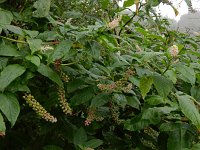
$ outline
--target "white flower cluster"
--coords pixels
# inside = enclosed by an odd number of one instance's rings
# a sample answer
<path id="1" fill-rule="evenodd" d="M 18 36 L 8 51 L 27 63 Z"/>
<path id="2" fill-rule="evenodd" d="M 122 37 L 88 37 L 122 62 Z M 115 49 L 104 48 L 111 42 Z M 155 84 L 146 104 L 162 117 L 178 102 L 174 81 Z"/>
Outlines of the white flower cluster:
<path id="1" fill-rule="evenodd" d="M 176 57 L 178 55 L 179 51 L 177 46 L 175 45 L 174 45 L 169 48 L 169 52 L 172 57 Z"/>
<path id="2" fill-rule="evenodd" d="M 119 27 L 119 22 L 121 21 L 122 17 L 121 16 L 108 23 L 107 27 L 110 29 L 113 29 L 117 27 L 118 25 Z"/>
<path id="3" fill-rule="evenodd" d="M 48 45 L 43 45 L 41 48 L 42 53 L 43 52 L 46 52 L 48 50 L 54 50 L 54 48 L 52 46 Z"/>

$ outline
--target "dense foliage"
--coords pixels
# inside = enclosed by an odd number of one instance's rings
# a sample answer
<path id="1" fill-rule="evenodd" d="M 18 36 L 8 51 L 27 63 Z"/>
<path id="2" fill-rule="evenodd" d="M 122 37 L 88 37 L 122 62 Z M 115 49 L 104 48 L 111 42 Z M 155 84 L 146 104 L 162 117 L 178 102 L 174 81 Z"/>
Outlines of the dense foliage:
<path id="1" fill-rule="evenodd" d="M 178 11 L 166 0 L 149 0 L 142 4 L 139 0 L 131 0 L 125 1 L 124 7 L 120 8 L 116 1 L 104 0 L 61 1 L 51 0 L 0 0 L 0 120 L 0 149 L 11 150 L 34 150 L 38 149 L 47 150 L 90 150 L 94 149 L 117 150 L 127 150 L 131 149 L 144 150 L 158 149 L 163 150 L 185 150 L 190 149 L 195 150 L 200 149 L 199 135 L 200 127 L 200 116 L 199 112 L 200 104 L 200 56 L 199 37 L 193 37 L 168 29 L 169 22 L 155 13 L 153 8 L 162 2 L 172 6 L 177 15 Z M 123 9 L 134 4 L 136 5 L 136 11 L 126 14 Z"/>

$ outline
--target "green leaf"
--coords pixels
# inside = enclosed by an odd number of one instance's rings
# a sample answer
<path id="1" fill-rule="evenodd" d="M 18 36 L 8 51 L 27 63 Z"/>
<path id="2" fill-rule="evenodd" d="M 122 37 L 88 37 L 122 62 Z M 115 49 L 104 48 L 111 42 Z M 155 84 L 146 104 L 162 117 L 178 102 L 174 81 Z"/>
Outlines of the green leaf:
<path id="1" fill-rule="evenodd" d="M 5 88 L 14 80 L 18 77 L 22 75 L 25 71 L 26 69 L 23 67 L 17 64 L 12 64 L 14 65 L 9 65 L 3 69 L 3 70 L 0 75 L 0 81 L 1 85 L 0 87 L 0 91 L 4 91 Z"/>
<path id="2" fill-rule="evenodd" d="M 191 92 L 191 96 L 198 101 L 200 101 L 200 87 L 194 86 L 193 86 L 190 91 Z"/>
<path id="3" fill-rule="evenodd" d="M 155 106 L 160 104 L 164 104 L 165 103 L 164 98 L 158 95 L 152 95 L 154 96 L 150 96 L 146 99 L 145 100 L 146 103 L 150 105 Z"/>
<path id="4" fill-rule="evenodd" d="M 67 54 L 68 54 L 70 49 L 72 45 L 72 41 L 68 40 L 64 40 L 66 41 L 63 41 L 58 45 L 50 56 L 49 61 L 50 62 L 52 62 L 58 59 L 64 58 L 63 57 Z"/>
<path id="5" fill-rule="evenodd" d="M 41 50 L 42 42 L 42 40 L 38 39 L 27 39 L 27 41 L 31 50 L 31 54 L 35 53 L 37 51 Z"/>
<path id="6" fill-rule="evenodd" d="M 191 144 L 190 140 L 191 141 L 192 140 L 187 131 L 188 130 L 190 126 L 188 124 L 184 123 L 163 123 L 160 127 L 160 131 L 165 131 L 168 135 L 167 148 L 169 150 L 175 150 L 175 149 L 179 150 L 183 150 L 185 148 L 190 146 Z"/>
<path id="7" fill-rule="evenodd" d="M 75 79 L 73 80 L 68 82 L 67 87 L 68 94 L 69 93 L 71 93 L 77 90 L 83 89 L 83 88 L 87 87 L 87 86 L 84 80 L 82 79 Z"/>
<path id="8" fill-rule="evenodd" d="M 36 65 L 37 67 L 40 66 L 40 58 L 38 56 L 32 55 L 27 55 L 29 56 L 24 57 L 32 63 Z"/>
<path id="9" fill-rule="evenodd" d="M 40 66 L 39 66 L 37 71 L 44 76 L 48 77 L 49 79 L 56 83 L 60 86 L 62 87 L 63 85 L 62 81 L 57 73 L 54 71 L 48 66 L 41 63 Z"/>
<path id="10" fill-rule="evenodd" d="M 26 30 L 24 30 L 26 29 L 23 30 L 25 34 L 27 34 L 30 38 L 34 38 L 40 33 L 37 31 Z"/>
<path id="11" fill-rule="evenodd" d="M 199 150 L 200 148 L 200 143 L 197 143 L 194 145 L 193 146 L 190 150 Z"/>
<path id="12" fill-rule="evenodd" d="M 0 56 L 15 56 L 13 57 L 19 56 L 19 52 L 18 52 L 16 47 L 15 46 L 6 44 L 6 46 L 3 42 L 0 46 Z"/>
<path id="13" fill-rule="evenodd" d="M 12 25 L 6 25 L 6 27 L 5 28 L 10 31 L 14 33 L 19 35 L 24 36 L 24 34 L 23 30 L 19 27 Z"/>
<path id="14" fill-rule="evenodd" d="M 119 94 L 115 93 L 113 96 L 113 101 L 117 103 L 119 105 L 124 108 L 127 103 L 127 101 L 125 95 L 121 94 Z"/>
<path id="15" fill-rule="evenodd" d="M 140 102 L 136 96 L 126 96 L 127 104 L 128 105 L 139 110 Z"/>
<path id="16" fill-rule="evenodd" d="M 11 12 L 9 11 L 5 11 L 7 10 L 0 9 L 0 34 L 2 30 L 2 27 L 6 26 L 4 25 L 9 25 L 13 19 L 13 16 Z"/>
<path id="17" fill-rule="evenodd" d="M 84 143 L 84 146 L 89 148 L 93 148 L 93 149 L 98 147 L 103 144 L 103 141 L 99 139 L 93 139 Z"/>
<path id="18" fill-rule="evenodd" d="M 51 0 L 39 0 L 35 2 L 33 6 L 35 6 L 33 7 L 37 9 L 33 12 L 33 16 L 38 18 L 45 17 L 49 15 L 50 6 L 51 4 Z"/>
<path id="19" fill-rule="evenodd" d="M 154 77 L 153 75 L 153 84 L 154 84 L 157 91 L 160 96 L 167 97 L 168 95 L 171 91 L 173 87 L 173 85 L 172 81 L 167 79 L 164 77 L 159 75 L 155 75 Z"/>
<path id="20" fill-rule="evenodd" d="M 172 70 L 167 70 L 164 75 L 169 79 L 175 84 L 177 82 L 177 78 L 176 73 Z"/>
<path id="21" fill-rule="evenodd" d="M 108 102 L 110 98 L 110 94 L 105 93 L 101 93 L 99 94 L 93 98 L 91 102 L 91 106 L 95 107 L 99 107 L 102 106 Z"/>
<path id="22" fill-rule="evenodd" d="M 84 143 L 87 139 L 87 135 L 84 129 L 81 127 L 82 128 L 78 129 L 74 135 L 73 142 L 75 145 L 83 145 Z"/>
<path id="23" fill-rule="evenodd" d="M 140 87 L 139 85 L 141 93 L 143 98 L 144 99 L 146 95 L 150 90 L 153 83 L 153 81 L 152 77 L 147 77 L 145 76 L 141 78 L 140 83 Z"/>
<path id="24" fill-rule="evenodd" d="M 177 64 L 176 69 L 180 74 L 180 78 L 184 81 L 190 83 L 194 85 L 196 80 L 196 78 L 195 73 L 193 68 L 185 66 L 186 65 L 178 65 Z"/>
<path id="25" fill-rule="evenodd" d="M 55 145 L 47 145 L 43 147 L 42 150 L 64 150 L 60 147 Z"/>
<path id="26" fill-rule="evenodd" d="M 129 7 L 135 4 L 135 0 L 125 0 L 123 6 L 124 7 Z"/>
<path id="27" fill-rule="evenodd" d="M 5 68 L 7 64 L 8 60 L 8 58 L 2 57 L 0 57 L 0 71 L 4 69 L 2 68 Z"/>
<path id="28" fill-rule="evenodd" d="M 0 3 L 3 3 L 7 0 L 0 0 Z"/>
<path id="29" fill-rule="evenodd" d="M 12 127 L 15 123 L 19 114 L 20 110 L 20 106 L 17 99 L 12 93 L 8 93 L 4 94 L 0 93 L 0 109 L 11 123 L 11 125 Z"/>
<path id="30" fill-rule="evenodd" d="M 6 128 L 4 120 L 2 114 L 0 112 L 0 132 L 5 132 L 6 130 Z"/>
<path id="31" fill-rule="evenodd" d="M 200 115 L 198 110 L 195 105 L 193 101 L 194 100 L 193 97 L 192 97 L 188 95 L 177 95 L 179 103 L 181 110 L 186 117 L 190 120 L 191 120 L 194 125 L 199 129 L 200 129 Z"/>
<path id="32" fill-rule="evenodd" d="M 94 95 L 94 92 L 92 87 L 89 87 L 85 88 L 81 90 L 76 92 L 75 94 L 71 99 L 71 101 L 70 99 L 72 105 L 79 105 L 89 101 L 90 100 L 91 100 Z"/>
<path id="33" fill-rule="evenodd" d="M 126 120 L 124 125 L 125 129 L 132 131 L 135 131 L 143 129 L 149 126 L 150 125 L 155 125 L 159 123 L 161 119 L 160 114 L 158 110 L 153 108 L 149 108 L 151 109 L 148 109 L 144 111 L 143 112 L 140 116 L 134 117 L 136 118 Z"/>

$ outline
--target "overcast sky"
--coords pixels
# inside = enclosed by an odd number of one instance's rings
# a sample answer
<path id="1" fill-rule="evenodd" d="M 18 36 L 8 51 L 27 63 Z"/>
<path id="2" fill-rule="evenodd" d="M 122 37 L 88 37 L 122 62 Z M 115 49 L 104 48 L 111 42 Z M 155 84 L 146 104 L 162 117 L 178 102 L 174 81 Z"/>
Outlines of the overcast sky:
<path id="1" fill-rule="evenodd" d="M 179 20 L 181 16 L 188 13 L 188 8 L 186 3 L 185 0 L 169 0 L 174 3 L 175 9 L 176 7 L 179 12 L 179 15 L 177 16 L 175 16 L 175 14 L 172 8 L 171 7 L 171 6 L 164 4 L 163 6 L 162 2 L 156 9 L 159 13 L 160 12 L 162 16 L 165 16 L 169 18 L 174 19 L 177 21 Z M 190 0 L 192 1 L 192 5 L 194 9 L 199 10 L 200 10 L 200 0 Z M 121 0 L 123 1 L 119 4 L 122 5 L 124 0 Z M 134 5 L 132 8 L 134 9 Z"/>

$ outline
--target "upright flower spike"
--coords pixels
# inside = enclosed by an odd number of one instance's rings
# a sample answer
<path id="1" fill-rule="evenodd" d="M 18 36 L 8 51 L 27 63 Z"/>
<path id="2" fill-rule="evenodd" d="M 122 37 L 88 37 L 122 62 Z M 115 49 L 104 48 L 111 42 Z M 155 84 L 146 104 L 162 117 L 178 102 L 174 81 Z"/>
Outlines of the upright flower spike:
<path id="1" fill-rule="evenodd" d="M 118 25 L 119 27 L 119 22 L 120 22 L 122 17 L 121 16 L 108 23 L 107 27 L 110 29 L 113 29 L 117 27 Z"/>
<path id="2" fill-rule="evenodd" d="M 27 105 L 28 103 L 31 108 L 32 106 L 32 108 L 39 116 L 47 121 L 54 123 L 57 122 L 57 118 L 53 116 L 45 110 L 43 106 L 41 106 L 39 102 L 30 94 L 26 94 L 22 97 L 26 100 Z"/>
<path id="3" fill-rule="evenodd" d="M 176 57 L 178 55 L 179 51 L 177 46 L 175 45 L 174 45 L 169 48 L 169 52 L 172 57 Z"/>
<path id="4" fill-rule="evenodd" d="M 60 106 L 65 114 L 67 115 L 70 114 L 71 115 L 72 114 L 72 110 L 69 105 L 69 104 L 66 99 L 65 96 L 65 92 L 64 88 L 60 87 L 56 88 L 58 89 L 58 97 L 60 98 L 58 98 L 60 105 Z"/>

